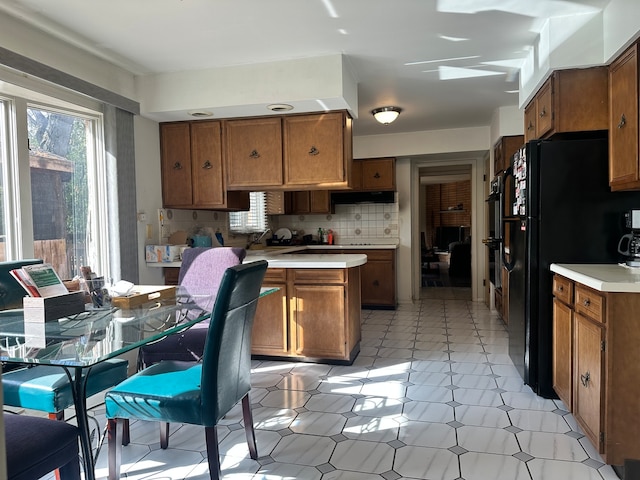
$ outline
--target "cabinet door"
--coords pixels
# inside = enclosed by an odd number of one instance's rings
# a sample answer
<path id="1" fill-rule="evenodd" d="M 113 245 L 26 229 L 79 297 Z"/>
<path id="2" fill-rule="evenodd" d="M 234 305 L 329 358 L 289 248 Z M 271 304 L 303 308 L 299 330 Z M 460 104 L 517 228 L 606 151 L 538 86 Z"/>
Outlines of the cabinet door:
<path id="1" fill-rule="evenodd" d="M 310 204 L 310 212 L 319 214 L 324 213 L 330 213 L 330 194 L 328 190 L 315 190 L 309 192 Z"/>
<path id="2" fill-rule="evenodd" d="M 292 309 L 293 346 L 297 355 L 313 358 L 342 359 L 348 355 L 346 341 L 345 318 L 345 285 L 293 285 L 293 292 L 291 297 Z"/>
<path id="3" fill-rule="evenodd" d="M 382 250 L 378 251 L 366 250 L 358 251 L 367 255 L 367 263 L 361 266 L 361 303 L 365 306 L 379 306 L 396 307 L 396 288 L 395 265 L 394 258 L 395 252 Z"/>
<path id="4" fill-rule="evenodd" d="M 542 138 L 545 134 L 553 129 L 554 112 L 553 75 L 545 82 L 536 95 L 536 138 Z"/>
<path id="5" fill-rule="evenodd" d="M 395 158 L 384 158 L 382 159 L 363 160 L 362 165 L 362 190 L 381 191 L 395 190 L 396 186 L 395 177 Z"/>
<path id="6" fill-rule="evenodd" d="M 609 180 L 612 190 L 619 190 L 639 187 L 638 134 L 638 45 L 635 44 L 609 66 L 609 112 L 610 116 L 609 127 L 609 167 L 610 176 Z"/>
<path id="7" fill-rule="evenodd" d="M 572 355 L 572 309 L 568 306 L 556 298 L 553 299 L 553 358 L 552 362 L 553 376 L 553 387 L 560 398 L 565 404 L 568 410 L 572 411 L 572 366 L 573 362 Z"/>
<path id="8" fill-rule="evenodd" d="M 348 181 L 345 162 L 344 145 L 345 115 L 342 111 L 331 113 L 284 117 L 283 122 L 284 162 L 284 181 L 286 186 L 310 186 L 314 187 L 323 186 L 327 189 L 331 187 L 345 187 Z"/>
<path id="9" fill-rule="evenodd" d="M 254 321 L 252 332 L 252 347 L 251 352 L 255 355 L 272 355 L 281 356 L 289 353 L 287 302 L 287 294 L 286 283 L 272 282 L 265 280 L 262 287 L 278 287 L 279 290 L 263 297 L 259 299 Z"/>
<path id="10" fill-rule="evenodd" d="M 574 316 L 574 375 L 573 388 L 574 415 L 594 446 L 596 446 L 599 453 L 603 453 L 603 445 L 600 441 L 600 433 L 602 433 L 604 380 L 604 354 L 603 350 L 604 328 L 576 312 Z"/>
<path id="11" fill-rule="evenodd" d="M 188 122 L 181 122 L 177 123 L 160 123 L 161 154 L 162 190 L 163 207 L 190 207 L 192 203 L 191 147 L 190 138 L 190 127 Z"/>
<path id="12" fill-rule="evenodd" d="M 191 147 L 193 190 L 193 207 L 208 208 L 222 207 L 226 206 L 226 197 L 223 182 L 223 173 L 221 139 L 221 124 L 217 121 L 200 121 L 191 123 Z"/>
<path id="13" fill-rule="evenodd" d="M 227 176 L 227 188 L 231 190 L 244 189 L 250 189 L 255 191 L 256 187 L 264 188 L 282 186 L 283 182 L 282 151 L 282 134 L 281 119 L 277 117 L 235 120 L 226 121 L 224 125 L 225 153 Z"/>
<path id="14" fill-rule="evenodd" d="M 534 98 L 525 108 L 524 117 L 525 124 L 524 133 L 524 138 L 525 142 L 532 140 L 537 138 L 536 133 L 536 103 Z"/>
<path id="15" fill-rule="evenodd" d="M 351 179 L 350 183 L 352 190 L 357 191 L 362 190 L 362 177 L 363 173 L 362 171 L 362 167 L 364 160 L 356 160 L 354 159 L 352 163 Z"/>

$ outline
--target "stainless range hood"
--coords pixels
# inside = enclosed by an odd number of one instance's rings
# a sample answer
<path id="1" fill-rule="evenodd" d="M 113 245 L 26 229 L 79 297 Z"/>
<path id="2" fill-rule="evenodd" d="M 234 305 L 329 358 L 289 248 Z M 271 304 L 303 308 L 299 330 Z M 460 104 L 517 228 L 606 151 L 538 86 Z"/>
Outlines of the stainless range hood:
<path id="1" fill-rule="evenodd" d="M 351 204 L 374 203 L 395 203 L 395 192 L 391 191 L 379 191 L 375 192 L 331 192 L 331 204 Z"/>

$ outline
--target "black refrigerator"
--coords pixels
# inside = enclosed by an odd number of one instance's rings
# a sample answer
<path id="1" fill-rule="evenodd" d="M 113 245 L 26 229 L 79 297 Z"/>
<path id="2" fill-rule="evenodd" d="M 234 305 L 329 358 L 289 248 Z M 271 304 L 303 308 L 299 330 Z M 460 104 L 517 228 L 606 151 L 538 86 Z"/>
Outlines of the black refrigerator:
<path id="1" fill-rule="evenodd" d="M 538 395 L 548 398 L 557 398 L 552 386 L 552 273 L 549 266 L 553 263 L 615 263 L 621 261 L 617 248 L 619 238 L 624 232 L 624 211 L 640 207 L 640 192 L 611 192 L 608 183 L 608 147 L 606 138 L 572 140 L 532 141 L 526 144 L 513 156 L 503 184 L 507 190 L 503 194 L 503 235 L 506 245 L 503 250 L 503 261 L 509 272 L 508 294 L 509 310 L 508 324 L 509 338 L 509 355 L 524 380 Z"/>

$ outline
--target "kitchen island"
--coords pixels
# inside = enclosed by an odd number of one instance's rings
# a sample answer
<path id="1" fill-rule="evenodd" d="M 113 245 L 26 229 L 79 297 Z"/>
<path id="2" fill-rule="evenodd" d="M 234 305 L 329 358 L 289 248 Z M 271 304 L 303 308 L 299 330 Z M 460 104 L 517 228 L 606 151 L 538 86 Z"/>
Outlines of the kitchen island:
<path id="1" fill-rule="evenodd" d="M 263 283 L 263 287 L 278 287 L 278 291 L 259 300 L 253 331 L 252 344 L 252 354 L 258 358 L 274 358 L 350 365 L 359 353 L 361 333 L 360 266 L 366 264 L 367 258 L 365 254 L 299 254 L 273 255 L 268 253 L 252 254 L 246 256 L 245 263 L 261 259 L 270 262 Z"/>
<path id="2" fill-rule="evenodd" d="M 616 264 L 552 264 L 550 268 L 553 273 L 553 387 L 604 460 L 615 467 L 621 466 L 626 459 L 640 458 L 640 410 L 637 405 L 640 394 L 640 324 L 638 314 L 640 310 L 640 270 Z"/>

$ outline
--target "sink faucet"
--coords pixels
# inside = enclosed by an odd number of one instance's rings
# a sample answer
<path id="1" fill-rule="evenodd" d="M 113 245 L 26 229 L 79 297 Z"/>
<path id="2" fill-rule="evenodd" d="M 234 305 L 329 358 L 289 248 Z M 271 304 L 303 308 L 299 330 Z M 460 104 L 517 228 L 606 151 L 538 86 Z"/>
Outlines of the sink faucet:
<path id="1" fill-rule="evenodd" d="M 249 241 L 246 248 L 248 249 L 253 245 L 260 243 L 261 241 L 271 230 L 272 229 L 268 228 L 258 236 L 257 234 L 254 234 L 254 238 L 253 241 Z"/>

